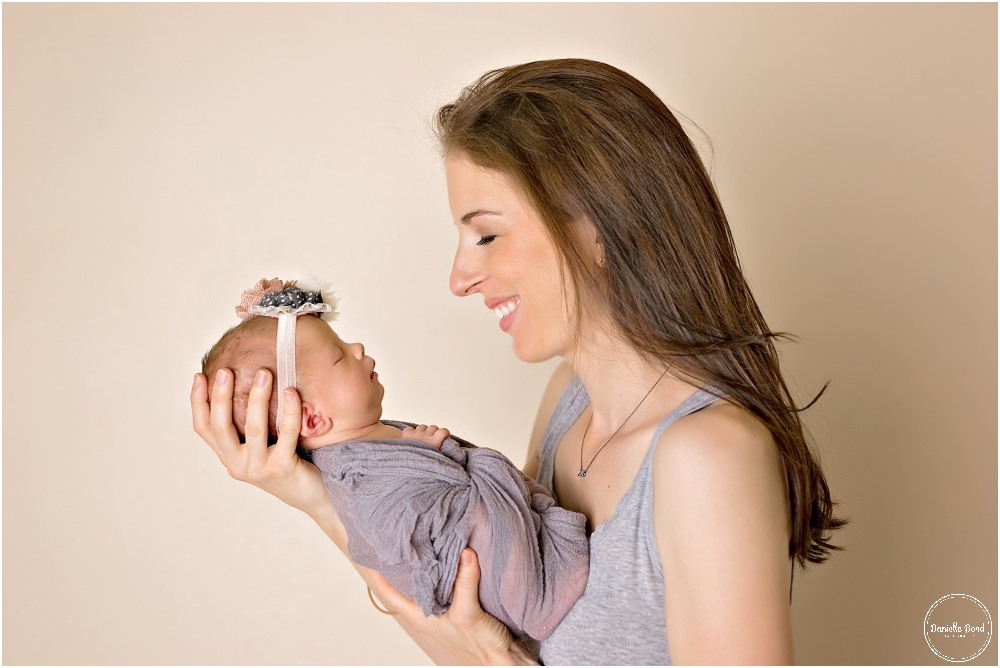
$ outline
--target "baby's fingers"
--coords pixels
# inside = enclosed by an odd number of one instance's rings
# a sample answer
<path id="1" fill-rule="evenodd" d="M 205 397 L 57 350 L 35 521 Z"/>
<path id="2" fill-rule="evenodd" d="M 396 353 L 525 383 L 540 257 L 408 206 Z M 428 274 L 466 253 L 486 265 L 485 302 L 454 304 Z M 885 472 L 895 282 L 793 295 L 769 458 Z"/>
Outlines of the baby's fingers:
<path id="1" fill-rule="evenodd" d="M 450 431 L 444 428 L 440 428 L 433 424 L 426 427 L 426 432 L 422 435 L 422 439 L 439 449 L 441 448 L 445 439 L 450 436 Z"/>
<path id="2" fill-rule="evenodd" d="M 443 428 L 439 428 L 435 425 L 419 425 L 415 427 L 406 426 L 402 431 L 401 437 L 405 439 L 417 440 L 440 449 L 444 441 L 451 434 L 448 430 Z"/>

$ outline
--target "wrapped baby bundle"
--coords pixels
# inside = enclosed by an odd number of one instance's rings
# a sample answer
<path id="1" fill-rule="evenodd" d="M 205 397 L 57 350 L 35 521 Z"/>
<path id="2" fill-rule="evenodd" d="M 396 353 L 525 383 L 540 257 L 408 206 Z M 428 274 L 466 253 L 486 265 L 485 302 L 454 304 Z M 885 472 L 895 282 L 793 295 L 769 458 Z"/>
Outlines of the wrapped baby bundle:
<path id="1" fill-rule="evenodd" d="M 446 439 L 440 450 L 421 442 L 405 439 L 348 441 L 317 449 L 311 453 L 347 533 L 352 561 L 380 572 L 396 588 L 419 605 L 425 614 L 440 614 L 448 608 L 461 551 L 467 545 L 477 552 L 481 568 L 479 595 L 482 608 L 508 626 L 514 635 L 545 639 L 583 593 L 587 582 L 589 559 L 584 516 L 558 507 L 545 489 L 522 474 L 502 454 L 453 437 Z M 407 424 L 389 422 L 402 429 Z"/>

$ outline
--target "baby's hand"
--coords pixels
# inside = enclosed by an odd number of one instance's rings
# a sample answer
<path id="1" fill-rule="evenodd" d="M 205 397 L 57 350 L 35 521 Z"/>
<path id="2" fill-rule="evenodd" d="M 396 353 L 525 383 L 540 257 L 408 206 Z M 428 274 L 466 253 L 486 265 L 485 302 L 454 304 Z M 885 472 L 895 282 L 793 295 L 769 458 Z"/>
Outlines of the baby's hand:
<path id="1" fill-rule="evenodd" d="M 434 447 L 440 449 L 445 439 L 450 436 L 449 430 L 445 428 L 439 428 L 435 425 L 419 425 L 415 427 L 406 426 L 402 431 L 401 437 L 407 439 L 418 440 Z"/>

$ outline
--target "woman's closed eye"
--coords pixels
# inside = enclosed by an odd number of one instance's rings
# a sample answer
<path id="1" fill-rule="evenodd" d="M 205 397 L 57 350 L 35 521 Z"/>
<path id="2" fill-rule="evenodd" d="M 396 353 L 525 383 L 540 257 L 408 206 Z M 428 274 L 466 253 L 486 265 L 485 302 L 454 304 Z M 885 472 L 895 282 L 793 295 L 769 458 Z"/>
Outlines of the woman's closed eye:
<path id="1" fill-rule="evenodd" d="M 476 243 L 477 246 L 484 246 L 488 245 L 494 241 L 497 235 L 493 234 L 491 235 L 485 235 L 480 238 Z"/>

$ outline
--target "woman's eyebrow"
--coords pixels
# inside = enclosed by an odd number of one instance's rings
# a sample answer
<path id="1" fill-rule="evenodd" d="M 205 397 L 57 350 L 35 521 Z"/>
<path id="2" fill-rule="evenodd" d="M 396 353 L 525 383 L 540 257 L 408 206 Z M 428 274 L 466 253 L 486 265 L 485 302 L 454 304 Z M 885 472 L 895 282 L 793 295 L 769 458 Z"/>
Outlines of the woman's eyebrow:
<path id="1" fill-rule="evenodd" d="M 497 216 L 501 215 L 500 212 L 487 210 L 474 210 L 463 215 L 460 220 L 461 224 L 467 224 L 474 218 L 481 215 L 492 215 Z"/>

